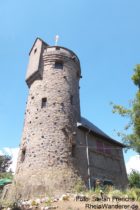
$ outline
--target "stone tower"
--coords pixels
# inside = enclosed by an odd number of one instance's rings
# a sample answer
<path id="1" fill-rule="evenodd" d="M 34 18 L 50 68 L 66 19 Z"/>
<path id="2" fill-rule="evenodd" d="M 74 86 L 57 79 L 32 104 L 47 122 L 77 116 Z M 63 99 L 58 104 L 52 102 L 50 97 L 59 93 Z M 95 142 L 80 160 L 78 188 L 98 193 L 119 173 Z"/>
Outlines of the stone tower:
<path id="1" fill-rule="evenodd" d="M 77 122 L 80 121 L 79 83 L 81 73 L 79 59 L 72 51 L 66 48 L 57 46 L 50 46 L 39 38 L 37 38 L 30 52 L 29 64 L 27 70 L 26 81 L 29 88 L 29 92 L 26 109 L 24 125 L 17 166 L 14 183 L 16 194 L 24 198 L 30 198 L 36 196 L 43 196 L 47 194 L 56 194 L 68 191 L 73 187 L 78 177 L 78 173 L 75 167 L 72 153 L 73 153 L 76 137 Z"/>

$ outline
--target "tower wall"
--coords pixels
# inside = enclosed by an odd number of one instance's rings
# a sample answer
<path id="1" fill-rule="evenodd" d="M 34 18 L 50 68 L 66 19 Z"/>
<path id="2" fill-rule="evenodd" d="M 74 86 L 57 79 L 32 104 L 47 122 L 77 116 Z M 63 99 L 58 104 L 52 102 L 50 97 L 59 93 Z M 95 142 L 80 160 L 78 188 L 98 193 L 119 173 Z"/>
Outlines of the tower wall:
<path id="1" fill-rule="evenodd" d="M 59 47 L 50 47 L 39 40 L 33 47 L 30 56 L 30 58 L 26 80 L 29 87 L 29 93 L 27 102 L 25 118 L 23 131 L 15 178 L 14 182 L 16 195 L 23 198 L 29 198 L 49 194 L 56 194 L 68 191 L 73 187 L 78 177 L 78 173 L 74 165 L 74 161 L 72 155 L 73 144 L 75 144 L 76 123 L 80 120 L 79 86 L 80 70 L 80 64 L 76 55 L 71 51 L 65 48 Z"/>
<path id="2" fill-rule="evenodd" d="M 37 39 L 35 44 L 32 49 L 30 53 L 30 57 L 28 66 L 27 71 L 26 77 L 26 81 L 30 80 L 35 74 L 39 74 L 40 66 L 41 68 L 40 64 L 43 45 L 41 40 L 39 39 Z"/>

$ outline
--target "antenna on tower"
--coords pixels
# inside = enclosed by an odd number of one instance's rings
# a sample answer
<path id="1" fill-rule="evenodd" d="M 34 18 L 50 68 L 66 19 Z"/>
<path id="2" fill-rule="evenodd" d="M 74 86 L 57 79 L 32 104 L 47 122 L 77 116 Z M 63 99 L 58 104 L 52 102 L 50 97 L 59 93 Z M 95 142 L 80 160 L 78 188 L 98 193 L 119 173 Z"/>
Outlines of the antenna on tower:
<path id="1" fill-rule="evenodd" d="M 55 38 L 55 46 L 57 46 L 59 38 L 59 35 L 56 35 Z"/>

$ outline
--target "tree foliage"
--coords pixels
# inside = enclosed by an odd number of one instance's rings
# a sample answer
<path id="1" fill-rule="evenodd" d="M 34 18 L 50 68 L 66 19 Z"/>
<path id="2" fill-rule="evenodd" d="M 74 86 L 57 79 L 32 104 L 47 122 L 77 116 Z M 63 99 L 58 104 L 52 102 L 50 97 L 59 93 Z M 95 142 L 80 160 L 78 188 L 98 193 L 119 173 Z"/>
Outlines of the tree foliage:
<path id="1" fill-rule="evenodd" d="M 132 77 L 132 79 L 135 85 L 139 87 L 140 90 L 140 64 L 136 65 L 136 67 L 134 69 L 134 73 Z"/>
<path id="2" fill-rule="evenodd" d="M 0 155 L 0 172 L 6 172 L 8 168 L 11 163 L 11 157 L 6 155 Z"/>
<path id="3" fill-rule="evenodd" d="M 138 171 L 134 170 L 132 170 L 132 172 L 128 175 L 129 185 L 132 189 L 132 187 L 140 188 L 140 173 Z"/>
<path id="4" fill-rule="evenodd" d="M 6 155 L 0 155 L 0 179 L 5 178 L 13 179 L 12 178 L 13 176 L 11 171 L 7 172 L 7 170 L 9 166 L 11 163 L 11 157 Z"/>
<path id="5" fill-rule="evenodd" d="M 140 154 L 140 64 L 139 64 L 135 66 L 134 73 L 131 78 L 133 82 L 137 87 L 138 85 L 138 91 L 137 91 L 134 99 L 133 100 L 129 109 L 120 105 L 113 104 L 113 113 L 117 113 L 123 117 L 127 117 L 128 119 L 128 123 L 129 124 L 125 125 L 124 130 L 126 132 L 118 132 L 118 135 L 121 136 L 123 141 L 128 147 L 133 149 Z M 126 130 L 130 129 L 131 133 L 127 134 Z"/>

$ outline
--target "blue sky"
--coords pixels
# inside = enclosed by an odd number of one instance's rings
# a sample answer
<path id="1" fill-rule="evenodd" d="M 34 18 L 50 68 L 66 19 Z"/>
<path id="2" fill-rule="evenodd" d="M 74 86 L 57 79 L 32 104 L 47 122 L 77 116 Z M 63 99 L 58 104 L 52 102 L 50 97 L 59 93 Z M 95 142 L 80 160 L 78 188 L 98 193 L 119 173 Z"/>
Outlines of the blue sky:
<path id="1" fill-rule="evenodd" d="M 7 0 L 0 3 L 0 57 L 1 77 L 0 88 L 1 92 L 0 103 L 0 111 L 1 115 L 0 120 L 0 149 L 4 147 L 17 147 L 20 142 L 23 125 L 24 115 L 28 91 L 27 85 L 24 80 L 26 72 L 26 68 L 28 63 L 28 54 L 36 37 L 40 37 L 50 45 L 54 45 L 54 35 L 59 34 L 60 38 L 58 45 L 66 47 L 74 51 L 78 56 L 81 62 L 82 75 L 83 77 L 80 84 L 81 113 L 105 132 L 113 138 L 118 139 L 113 129 L 121 131 L 126 121 L 118 116 L 112 114 L 110 101 L 127 106 L 129 100 L 134 98 L 136 90 L 131 80 L 134 66 L 140 62 L 140 29 L 139 25 L 140 17 L 140 0 L 81 0 L 26 0 L 22 1 L 14 0 Z M 126 159 L 135 153 L 130 152 L 125 155 Z"/>

